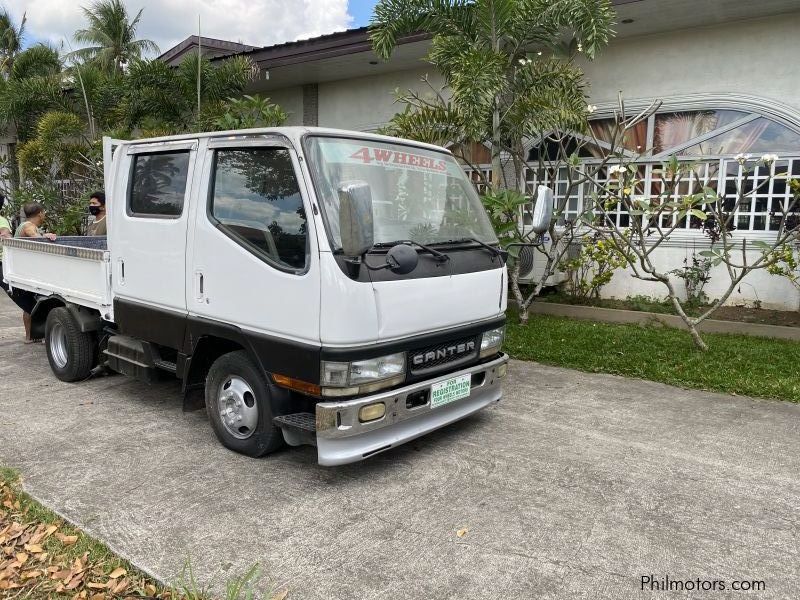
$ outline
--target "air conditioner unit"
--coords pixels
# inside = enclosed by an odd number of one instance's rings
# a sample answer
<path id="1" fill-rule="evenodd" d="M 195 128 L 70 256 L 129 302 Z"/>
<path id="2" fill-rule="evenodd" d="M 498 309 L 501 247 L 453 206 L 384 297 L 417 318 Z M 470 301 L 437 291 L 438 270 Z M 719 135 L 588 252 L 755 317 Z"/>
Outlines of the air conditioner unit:
<path id="1" fill-rule="evenodd" d="M 519 279 L 520 283 L 530 283 L 539 282 L 544 273 L 546 262 L 546 255 L 540 250 L 548 251 L 552 242 L 550 236 L 545 234 L 542 239 L 543 248 L 541 250 L 530 246 L 525 246 L 521 248 L 519 256 L 520 266 L 520 274 Z M 566 281 L 567 277 L 566 273 L 556 269 L 545 281 L 544 286 L 555 286 Z"/>

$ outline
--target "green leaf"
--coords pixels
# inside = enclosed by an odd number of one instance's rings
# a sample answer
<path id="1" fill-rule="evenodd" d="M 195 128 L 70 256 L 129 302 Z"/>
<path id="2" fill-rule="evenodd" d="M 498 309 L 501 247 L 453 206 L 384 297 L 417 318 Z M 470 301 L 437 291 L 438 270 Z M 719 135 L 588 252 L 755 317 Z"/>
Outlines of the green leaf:
<path id="1" fill-rule="evenodd" d="M 699 219 L 704 221 L 707 220 L 708 216 L 706 213 L 701 210 L 697 209 L 692 209 L 689 211 L 691 215 Z"/>

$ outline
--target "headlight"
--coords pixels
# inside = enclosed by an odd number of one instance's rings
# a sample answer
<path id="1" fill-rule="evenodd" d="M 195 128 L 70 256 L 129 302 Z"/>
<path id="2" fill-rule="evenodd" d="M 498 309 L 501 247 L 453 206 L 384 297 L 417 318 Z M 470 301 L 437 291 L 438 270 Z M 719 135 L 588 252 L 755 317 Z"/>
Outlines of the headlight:
<path id="1" fill-rule="evenodd" d="M 505 327 L 502 327 L 487 331 L 482 334 L 481 342 L 480 357 L 483 358 L 495 354 L 499 352 L 503 342 Z"/>
<path id="2" fill-rule="evenodd" d="M 398 353 L 373 359 L 358 361 L 351 363 L 349 384 L 354 385 L 386 379 L 405 373 L 405 358 L 403 353 Z"/>
<path id="3" fill-rule="evenodd" d="M 321 372 L 322 396 L 346 396 L 369 392 L 393 386 L 401 382 L 405 375 L 405 353 L 397 353 L 390 355 L 347 363 L 323 361 Z"/>

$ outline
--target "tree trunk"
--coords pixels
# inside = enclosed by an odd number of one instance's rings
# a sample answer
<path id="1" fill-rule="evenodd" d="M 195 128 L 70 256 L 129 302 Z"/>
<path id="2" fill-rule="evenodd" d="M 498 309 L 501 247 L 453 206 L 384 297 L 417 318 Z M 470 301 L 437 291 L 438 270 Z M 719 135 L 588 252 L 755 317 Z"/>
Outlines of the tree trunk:
<path id="1" fill-rule="evenodd" d="M 500 127 L 499 95 L 495 101 L 495 107 L 492 114 L 492 170 L 493 186 L 496 190 L 500 188 L 503 177 L 500 153 L 501 146 Z"/>
<path id="2" fill-rule="evenodd" d="M 519 318 L 521 323 L 527 322 L 527 308 L 524 303 L 524 298 L 519 283 L 519 260 L 516 260 L 513 267 L 509 272 L 509 277 L 511 285 L 511 290 L 517 305 L 519 313 Z"/>
<path id="3" fill-rule="evenodd" d="M 671 282 L 668 279 L 664 282 L 668 289 L 668 295 L 677 313 L 681 318 L 687 327 L 694 343 L 697 348 L 704 352 L 708 350 L 708 346 L 703 340 L 697 328 L 697 322 L 686 314 L 676 294 Z"/>

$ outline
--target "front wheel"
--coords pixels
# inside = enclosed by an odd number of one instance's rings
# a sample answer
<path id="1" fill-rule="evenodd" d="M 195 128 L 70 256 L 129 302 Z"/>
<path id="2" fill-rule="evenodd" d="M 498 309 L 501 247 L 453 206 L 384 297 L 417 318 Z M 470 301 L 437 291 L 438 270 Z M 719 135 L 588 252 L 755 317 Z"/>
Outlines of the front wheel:
<path id="1" fill-rule="evenodd" d="M 95 350 L 94 336 L 90 333 L 80 331 L 79 325 L 69 310 L 63 307 L 59 307 L 51 310 L 47 317 L 45 328 L 45 340 L 48 360 L 52 370 L 58 379 L 67 382 L 73 382 L 85 379 L 89 376 L 94 362 Z"/>
<path id="2" fill-rule="evenodd" d="M 245 351 L 237 351 L 223 355 L 214 362 L 207 375 L 205 386 L 205 398 L 206 408 L 216 436 L 225 447 L 251 457 L 260 457 L 281 447 L 284 443 L 282 432 L 272 424 L 272 414 L 269 389 L 264 376 L 254 364 Z"/>

